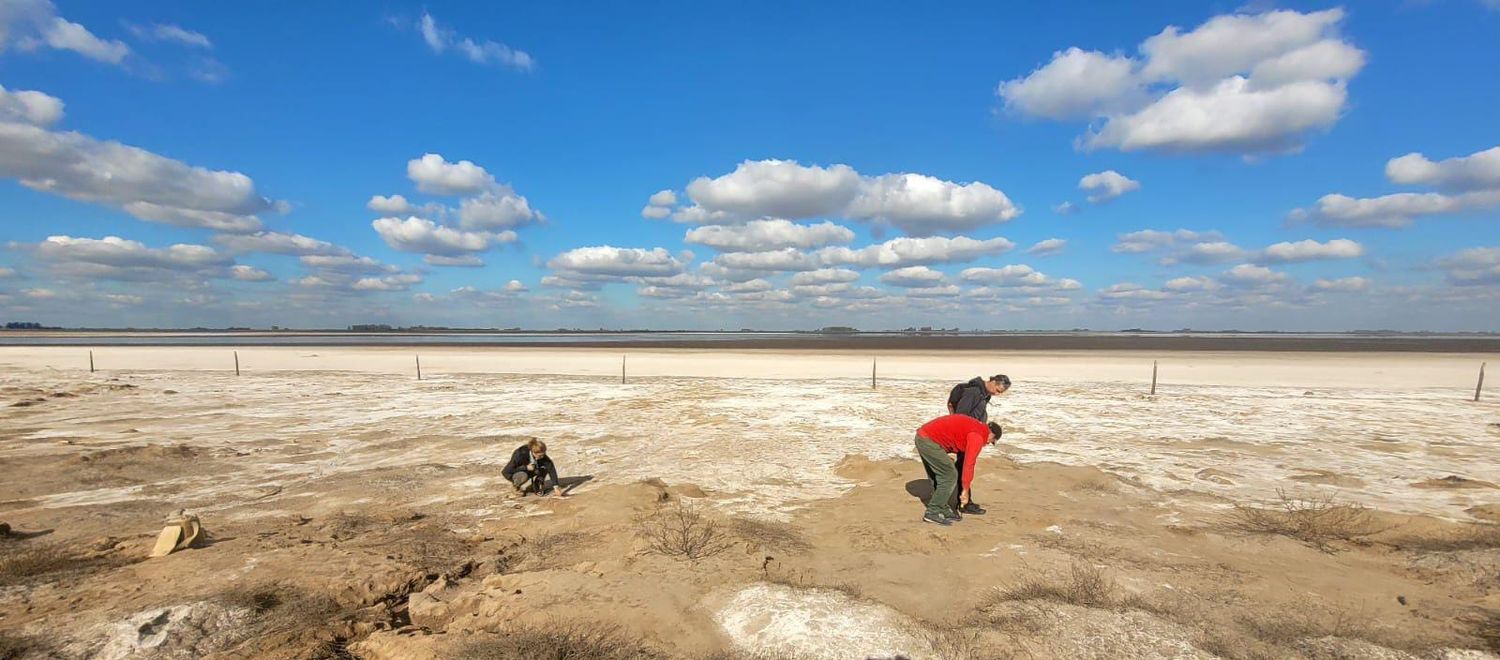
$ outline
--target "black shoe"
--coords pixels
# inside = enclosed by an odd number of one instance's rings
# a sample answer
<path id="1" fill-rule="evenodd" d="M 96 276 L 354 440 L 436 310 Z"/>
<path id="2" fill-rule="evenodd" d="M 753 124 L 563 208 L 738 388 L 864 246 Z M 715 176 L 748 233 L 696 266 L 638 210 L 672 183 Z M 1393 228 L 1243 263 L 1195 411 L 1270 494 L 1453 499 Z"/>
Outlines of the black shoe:
<path id="1" fill-rule="evenodd" d="M 971 502 L 962 506 L 957 510 L 962 513 L 974 515 L 984 515 L 987 511 L 982 507 Z"/>
<path id="2" fill-rule="evenodd" d="M 946 517 L 940 514 L 927 513 L 922 519 L 923 522 L 938 524 L 944 526 L 951 526 L 953 523 L 952 519 Z"/>
<path id="3" fill-rule="evenodd" d="M 946 515 L 953 522 L 958 522 L 962 521 L 963 517 L 961 514 L 956 511 Z"/>

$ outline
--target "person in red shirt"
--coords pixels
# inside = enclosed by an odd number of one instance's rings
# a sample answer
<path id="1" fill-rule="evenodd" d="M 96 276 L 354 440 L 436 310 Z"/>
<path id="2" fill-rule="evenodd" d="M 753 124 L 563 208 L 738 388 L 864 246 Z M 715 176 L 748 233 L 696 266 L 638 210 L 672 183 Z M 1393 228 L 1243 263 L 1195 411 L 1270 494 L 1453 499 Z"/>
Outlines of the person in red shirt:
<path id="1" fill-rule="evenodd" d="M 962 517 L 951 507 L 950 499 L 956 486 L 960 488 L 965 502 L 973 479 L 978 456 L 983 448 L 994 443 L 1000 436 L 1001 430 L 998 424 L 991 422 L 986 424 L 966 415 L 953 414 L 934 419 L 918 429 L 915 438 L 916 451 L 930 474 L 935 475 L 936 487 L 927 502 L 923 521 L 948 526 Z M 948 453 L 961 454 L 963 465 L 956 465 Z"/>

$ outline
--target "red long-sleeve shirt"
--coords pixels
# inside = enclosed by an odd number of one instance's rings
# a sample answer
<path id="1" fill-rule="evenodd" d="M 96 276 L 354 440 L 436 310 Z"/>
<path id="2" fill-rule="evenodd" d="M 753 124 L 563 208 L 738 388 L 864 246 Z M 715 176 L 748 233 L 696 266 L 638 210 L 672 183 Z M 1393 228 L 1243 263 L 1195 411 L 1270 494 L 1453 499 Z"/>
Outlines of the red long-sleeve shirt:
<path id="1" fill-rule="evenodd" d="M 989 429 L 987 425 L 967 415 L 953 414 L 936 418 L 918 429 L 917 434 L 932 441 L 950 453 L 962 453 L 964 457 L 960 482 L 963 489 L 968 489 L 972 481 L 977 458 L 989 438 Z"/>

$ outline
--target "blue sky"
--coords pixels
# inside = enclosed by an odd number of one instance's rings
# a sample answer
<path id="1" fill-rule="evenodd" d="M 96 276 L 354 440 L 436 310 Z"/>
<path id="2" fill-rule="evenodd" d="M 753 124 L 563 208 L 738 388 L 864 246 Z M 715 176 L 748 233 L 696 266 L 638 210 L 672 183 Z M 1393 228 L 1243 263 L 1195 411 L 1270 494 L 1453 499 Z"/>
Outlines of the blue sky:
<path id="1" fill-rule="evenodd" d="M 189 2 L 126 4 L 0 0 L 0 318 L 63 325 L 330 327 L 369 322 L 506 327 L 805 328 L 838 323 L 873 329 L 926 325 L 973 328 L 1160 328 L 1496 330 L 1500 315 L 1500 81 L 1500 7 L 1482 0 L 1334 3 L 956 3 L 920 9 L 894 3 L 417 4 L 240 6 Z"/>

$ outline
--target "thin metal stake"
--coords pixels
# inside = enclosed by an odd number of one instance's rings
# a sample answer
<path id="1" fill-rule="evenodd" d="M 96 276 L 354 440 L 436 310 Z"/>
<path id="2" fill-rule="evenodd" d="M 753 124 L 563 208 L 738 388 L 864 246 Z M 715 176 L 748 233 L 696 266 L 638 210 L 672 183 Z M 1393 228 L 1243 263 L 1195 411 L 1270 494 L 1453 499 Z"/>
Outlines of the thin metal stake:
<path id="1" fill-rule="evenodd" d="M 620 381 L 622 385 L 626 383 L 626 356 L 622 354 L 621 367 L 621 381 Z"/>
<path id="2" fill-rule="evenodd" d="M 234 358 L 235 370 L 236 376 L 240 376 L 240 369 L 237 351 L 234 351 Z"/>
<path id="3" fill-rule="evenodd" d="M 1475 402 L 1479 402 L 1484 380 L 1484 375 L 1486 363 L 1482 362 L 1475 391 L 1474 398 Z"/>
<path id="4" fill-rule="evenodd" d="M 416 366 L 417 378 L 420 382 L 422 379 L 422 377 L 420 361 L 420 357 L 418 354 L 416 357 Z"/>
<path id="5" fill-rule="evenodd" d="M 1157 378 L 1157 372 L 1158 370 L 1157 361 L 1153 360 L 1153 371 L 1151 389 L 1150 394 L 1154 396 L 1156 392 Z"/>
<path id="6" fill-rule="evenodd" d="M 90 373 L 95 373 L 95 368 L 93 352 L 91 349 L 89 352 L 89 361 Z"/>
<path id="7" fill-rule="evenodd" d="M 876 388 L 876 366 L 878 358 L 872 357 L 871 387 L 874 391 Z"/>

